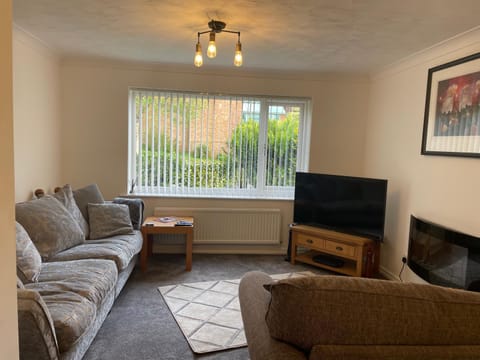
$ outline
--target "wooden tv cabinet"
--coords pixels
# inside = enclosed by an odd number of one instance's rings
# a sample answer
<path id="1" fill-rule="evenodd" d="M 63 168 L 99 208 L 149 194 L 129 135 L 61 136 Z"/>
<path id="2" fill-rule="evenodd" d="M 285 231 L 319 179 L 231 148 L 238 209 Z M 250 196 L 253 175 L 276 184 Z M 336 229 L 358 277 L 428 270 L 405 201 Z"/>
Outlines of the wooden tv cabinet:
<path id="1" fill-rule="evenodd" d="M 346 275 L 362 277 L 371 277 L 378 273 L 379 266 L 380 246 L 379 242 L 363 237 L 315 227 L 302 225 L 295 225 L 290 228 L 291 234 L 290 263 L 301 262 L 316 266 Z M 341 267 L 330 266 L 326 264 L 317 262 L 311 258 L 318 254 L 329 255 L 342 260 L 344 263 Z M 299 251 L 299 248 L 307 251 Z"/>

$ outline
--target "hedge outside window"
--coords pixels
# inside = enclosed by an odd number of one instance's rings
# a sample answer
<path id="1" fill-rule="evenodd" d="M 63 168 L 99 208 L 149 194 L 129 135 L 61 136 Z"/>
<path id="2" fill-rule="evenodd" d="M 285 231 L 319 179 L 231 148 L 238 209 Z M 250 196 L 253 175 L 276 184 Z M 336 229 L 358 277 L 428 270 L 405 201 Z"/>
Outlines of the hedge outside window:
<path id="1" fill-rule="evenodd" d="M 306 171 L 308 164 L 310 121 L 310 99 L 225 95 L 216 95 L 200 93 L 131 89 L 129 97 L 129 180 L 131 193 L 173 196 L 293 199 L 295 171 Z"/>

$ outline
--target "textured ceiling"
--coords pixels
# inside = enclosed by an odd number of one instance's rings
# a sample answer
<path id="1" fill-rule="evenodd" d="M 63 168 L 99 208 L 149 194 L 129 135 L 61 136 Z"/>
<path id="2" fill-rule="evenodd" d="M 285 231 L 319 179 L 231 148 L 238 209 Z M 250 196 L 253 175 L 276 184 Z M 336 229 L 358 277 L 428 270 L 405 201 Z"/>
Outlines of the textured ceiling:
<path id="1" fill-rule="evenodd" d="M 226 22 L 227 29 L 241 31 L 245 69 L 262 69 L 319 72 L 331 71 L 368 72 L 391 63 L 467 30 L 480 25 L 480 0 L 241 0 L 230 1 L 156 0 L 13 0 L 15 24 L 62 54 L 69 56 L 98 57 L 131 61 L 192 65 L 197 31 L 208 30 L 207 23 L 212 18 Z M 217 36 L 217 59 L 207 59 L 204 53 L 204 67 L 232 67 L 236 35 L 223 33 Z M 203 35 L 202 44 L 205 51 L 209 35 Z"/>

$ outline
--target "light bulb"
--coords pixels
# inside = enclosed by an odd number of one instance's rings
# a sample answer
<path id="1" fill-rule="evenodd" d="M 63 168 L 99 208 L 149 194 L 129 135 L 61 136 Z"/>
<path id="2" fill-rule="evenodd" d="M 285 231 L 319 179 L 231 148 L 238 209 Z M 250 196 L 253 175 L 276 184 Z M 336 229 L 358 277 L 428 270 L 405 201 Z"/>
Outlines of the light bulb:
<path id="1" fill-rule="evenodd" d="M 210 38 L 207 50 L 207 56 L 210 58 L 215 58 L 216 56 L 216 49 L 215 38 L 215 34 L 212 30 L 212 32 L 210 32 Z"/>
<path id="2" fill-rule="evenodd" d="M 242 66 L 243 62 L 243 58 L 241 48 L 241 44 L 239 41 L 236 45 L 235 53 L 234 58 L 234 65 L 238 67 Z"/>
<path id="3" fill-rule="evenodd" d="M 194 58 L 194 65 L 197 67 L 201 67 L 203 64 L 203 59 L 201 45 L 199 42 L 196 45 L 196 50 Z"/>

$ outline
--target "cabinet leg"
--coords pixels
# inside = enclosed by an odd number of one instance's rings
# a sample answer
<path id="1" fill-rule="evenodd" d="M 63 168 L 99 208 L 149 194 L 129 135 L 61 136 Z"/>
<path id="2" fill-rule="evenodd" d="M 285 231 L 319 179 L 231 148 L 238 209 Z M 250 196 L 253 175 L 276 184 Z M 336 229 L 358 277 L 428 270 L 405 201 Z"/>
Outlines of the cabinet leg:
<path id="1" fill-rule="evenodd" d="M 291 241 L 290 254 L 290 262 L 293 266 L 295 264 L 296 250 L 296 246 L 294 241 Z"/>
<path id="2" fill-rule="evenodd" d="M 372 277 L 373 263 L 373 256 L 374 256 L 372 248 L 369 245 L 367 248 L 367 251 L 365 263 L 365 277 Z"/>

